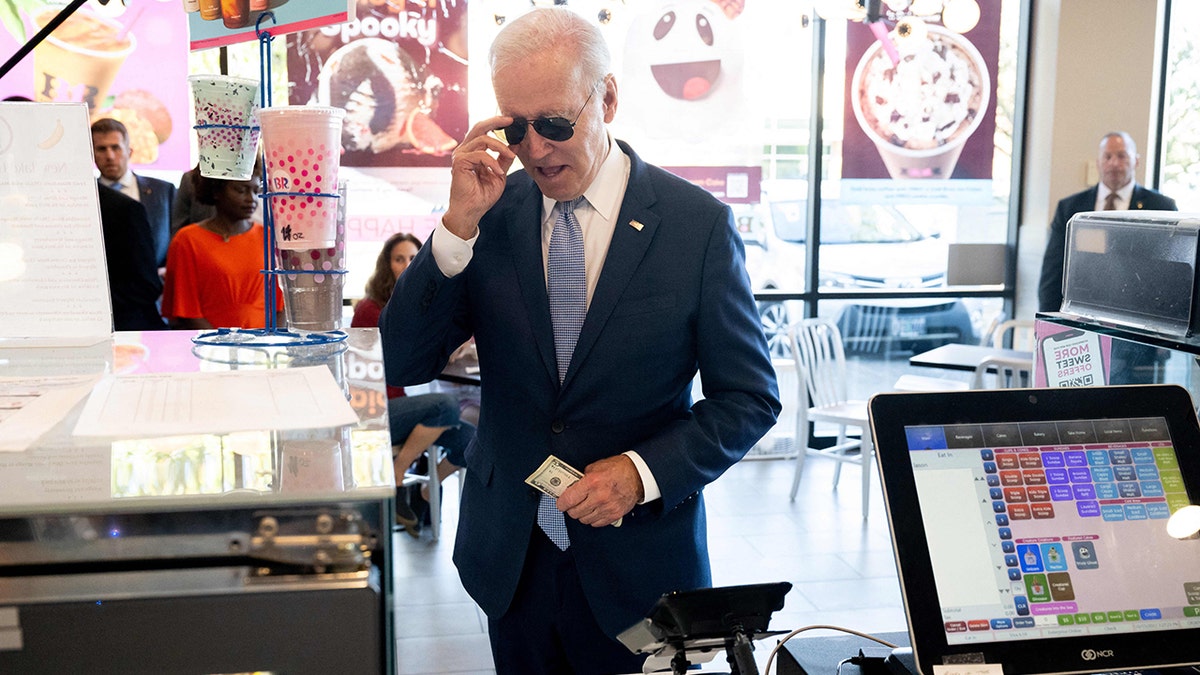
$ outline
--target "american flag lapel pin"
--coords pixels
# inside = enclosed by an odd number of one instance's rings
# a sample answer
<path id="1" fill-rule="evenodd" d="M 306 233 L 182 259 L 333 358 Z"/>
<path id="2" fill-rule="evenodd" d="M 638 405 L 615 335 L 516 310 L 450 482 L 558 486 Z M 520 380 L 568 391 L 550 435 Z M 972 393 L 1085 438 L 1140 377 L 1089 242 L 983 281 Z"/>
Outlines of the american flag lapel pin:
<path id="1" fill-rule="evenodd" d="M 631 227 L 640 232 L 644 226 L 643 224 L 636 220 L 632 220 L 628 223 Z"/>

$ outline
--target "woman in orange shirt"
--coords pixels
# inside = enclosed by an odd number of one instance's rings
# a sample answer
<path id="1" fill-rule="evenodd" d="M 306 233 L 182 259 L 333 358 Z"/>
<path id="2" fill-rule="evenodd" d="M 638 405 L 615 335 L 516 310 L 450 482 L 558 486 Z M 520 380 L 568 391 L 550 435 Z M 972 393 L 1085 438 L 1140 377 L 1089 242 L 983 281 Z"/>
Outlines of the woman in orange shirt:
<path id="1" fill-rule="evenodd" d="M 243 181 L 210 178 L 195 174 L 196 201 L 216 207 L 215 216 L 181 228 L 172 238 L 167 257 L 162 304 L 162 312 L 172 328 L 182 329 L 241 328 L 264 328 L 266 324 L 264 288 L 263 225 L 252 220 L 261 188 L 261 164 L 256 162 L 251 179 Z M 276 285 L 277 325 L 283 325 L 283 294 Z"/>

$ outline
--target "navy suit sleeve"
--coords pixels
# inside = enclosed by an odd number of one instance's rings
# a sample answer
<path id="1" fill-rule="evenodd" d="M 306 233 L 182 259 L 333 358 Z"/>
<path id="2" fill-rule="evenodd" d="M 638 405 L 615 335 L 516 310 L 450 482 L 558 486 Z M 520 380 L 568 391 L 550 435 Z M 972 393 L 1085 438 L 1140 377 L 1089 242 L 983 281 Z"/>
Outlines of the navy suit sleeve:
<path id="1" fill-rule="evenodd" d="M 717 217 L 720 222 L 710 228 L 711 234 L 703 260 L 699 311 L 696 321 L 697 357 L 704 398 L 693 405 L 690 416 L 671 425 L 632 448 L 646 461 L 662 493 L 663 509 L 670 510 L 709 483 L 740 459 L 774 424 L 781 409 L 774 370 L 761 327 L 744 261 L 744 247 L 734 225 L 731 210 L 723 206 Z"/>
<path id="2" fill-rule="evenodd" d="M 115 330 L 135 330 L 160 329 L 165 327 L 155 303 L 162 292 L 162 283 L 157 273 L 151 232 L 144 207 L 135 200 L 101 185 L 98 192 Z"/>
<path id="3" fill-rule="evenodd" d="M 1058 204 L 1048 234 L 1041 270 L 1038 288 L 1038 312 L 1057 312 L 1061 308 L 1066 223 L 1074 213 L 1067 200 L 1061 200 Z"/>
<path id="4" fill-rule="evenodd" d="M 448 278 L 442 273 L 432 255 L 432 245 L 426 244 L 398 280 L 391 297 L 381 313 L 379 327 L 384 349 L 385 377 L 388 384 L 394 386 L 411 386 L 433 381 L 445 366 L 454 350 L 471 336 L 471 332 L 463 327 L 461 319 L 456 323 L 456 308 L 466 307 L 464 275 Z M 408 316 L 419 320 L 406 320 Z"/>

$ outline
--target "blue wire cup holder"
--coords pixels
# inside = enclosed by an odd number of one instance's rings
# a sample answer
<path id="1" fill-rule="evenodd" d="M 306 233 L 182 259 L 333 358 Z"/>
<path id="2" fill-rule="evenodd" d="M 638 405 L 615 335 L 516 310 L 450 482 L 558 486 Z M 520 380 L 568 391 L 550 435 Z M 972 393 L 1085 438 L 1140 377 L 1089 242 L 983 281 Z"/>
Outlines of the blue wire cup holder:
<path id="1" fill-rule="evenodd" d="M 192 341 L 198 345 L 260 347 L 331 344 L 345 341 L 349 335 L 340 329 L 341 317 L 341 288 L 346 272 L 344 246 L 346 189 L 344 182 L 338 183 L 338 193 L 309 193 L 271 192 L 265 179 L 263 185 L 264 244 L 263 249 L 264 273 L 265 329 L 220 328 L 197 335 Z M 278 248 L 271 204 L 271 196 L 298 196 L 332 198 L 337 200 L 337 235 L 334 247 L 318 247 L 301 251 Z M 325 319 L 332 330 L 292 330 L 278 326 L 276 293 L 283 275 L 290 278 L 283 284 L 286 289 L 293 281 L 304 280 L 303 287 L 312 288 L 330 281 L 328 292 L 336 285 L 337 305 L 329 298 Z M 260 44 L 260 87 L 261 108 L 271 107 L 271 86 L 270 43 L 274 37 L 262 27 L 265 20 L 276 21 L 272 12 L 264 12 L 255 25 Z M 259 126 L 206 124 L 194 128 L 225 128 L 254 131 L 256 156 Z M 302 253 L 307 254 L 310 262 L 288 258 Z M 282 265 L 295 269 L 279 269 L 275 262 L 277 253 Z"/>

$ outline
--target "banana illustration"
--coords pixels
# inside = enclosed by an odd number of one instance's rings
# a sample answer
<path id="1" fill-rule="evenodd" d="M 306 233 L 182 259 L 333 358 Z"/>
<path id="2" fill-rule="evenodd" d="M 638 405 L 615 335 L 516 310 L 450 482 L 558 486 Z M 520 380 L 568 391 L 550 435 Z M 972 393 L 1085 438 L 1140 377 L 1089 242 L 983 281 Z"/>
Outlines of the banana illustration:
<path id="1" fill-rule="evenodd" d="M 55 127 L 49 136 L 38 144 L 39 149 L 49 149 L 57 145 L 62 138 L 65 132 L 65 130 L 61 120 L 56 120 Z"/>

